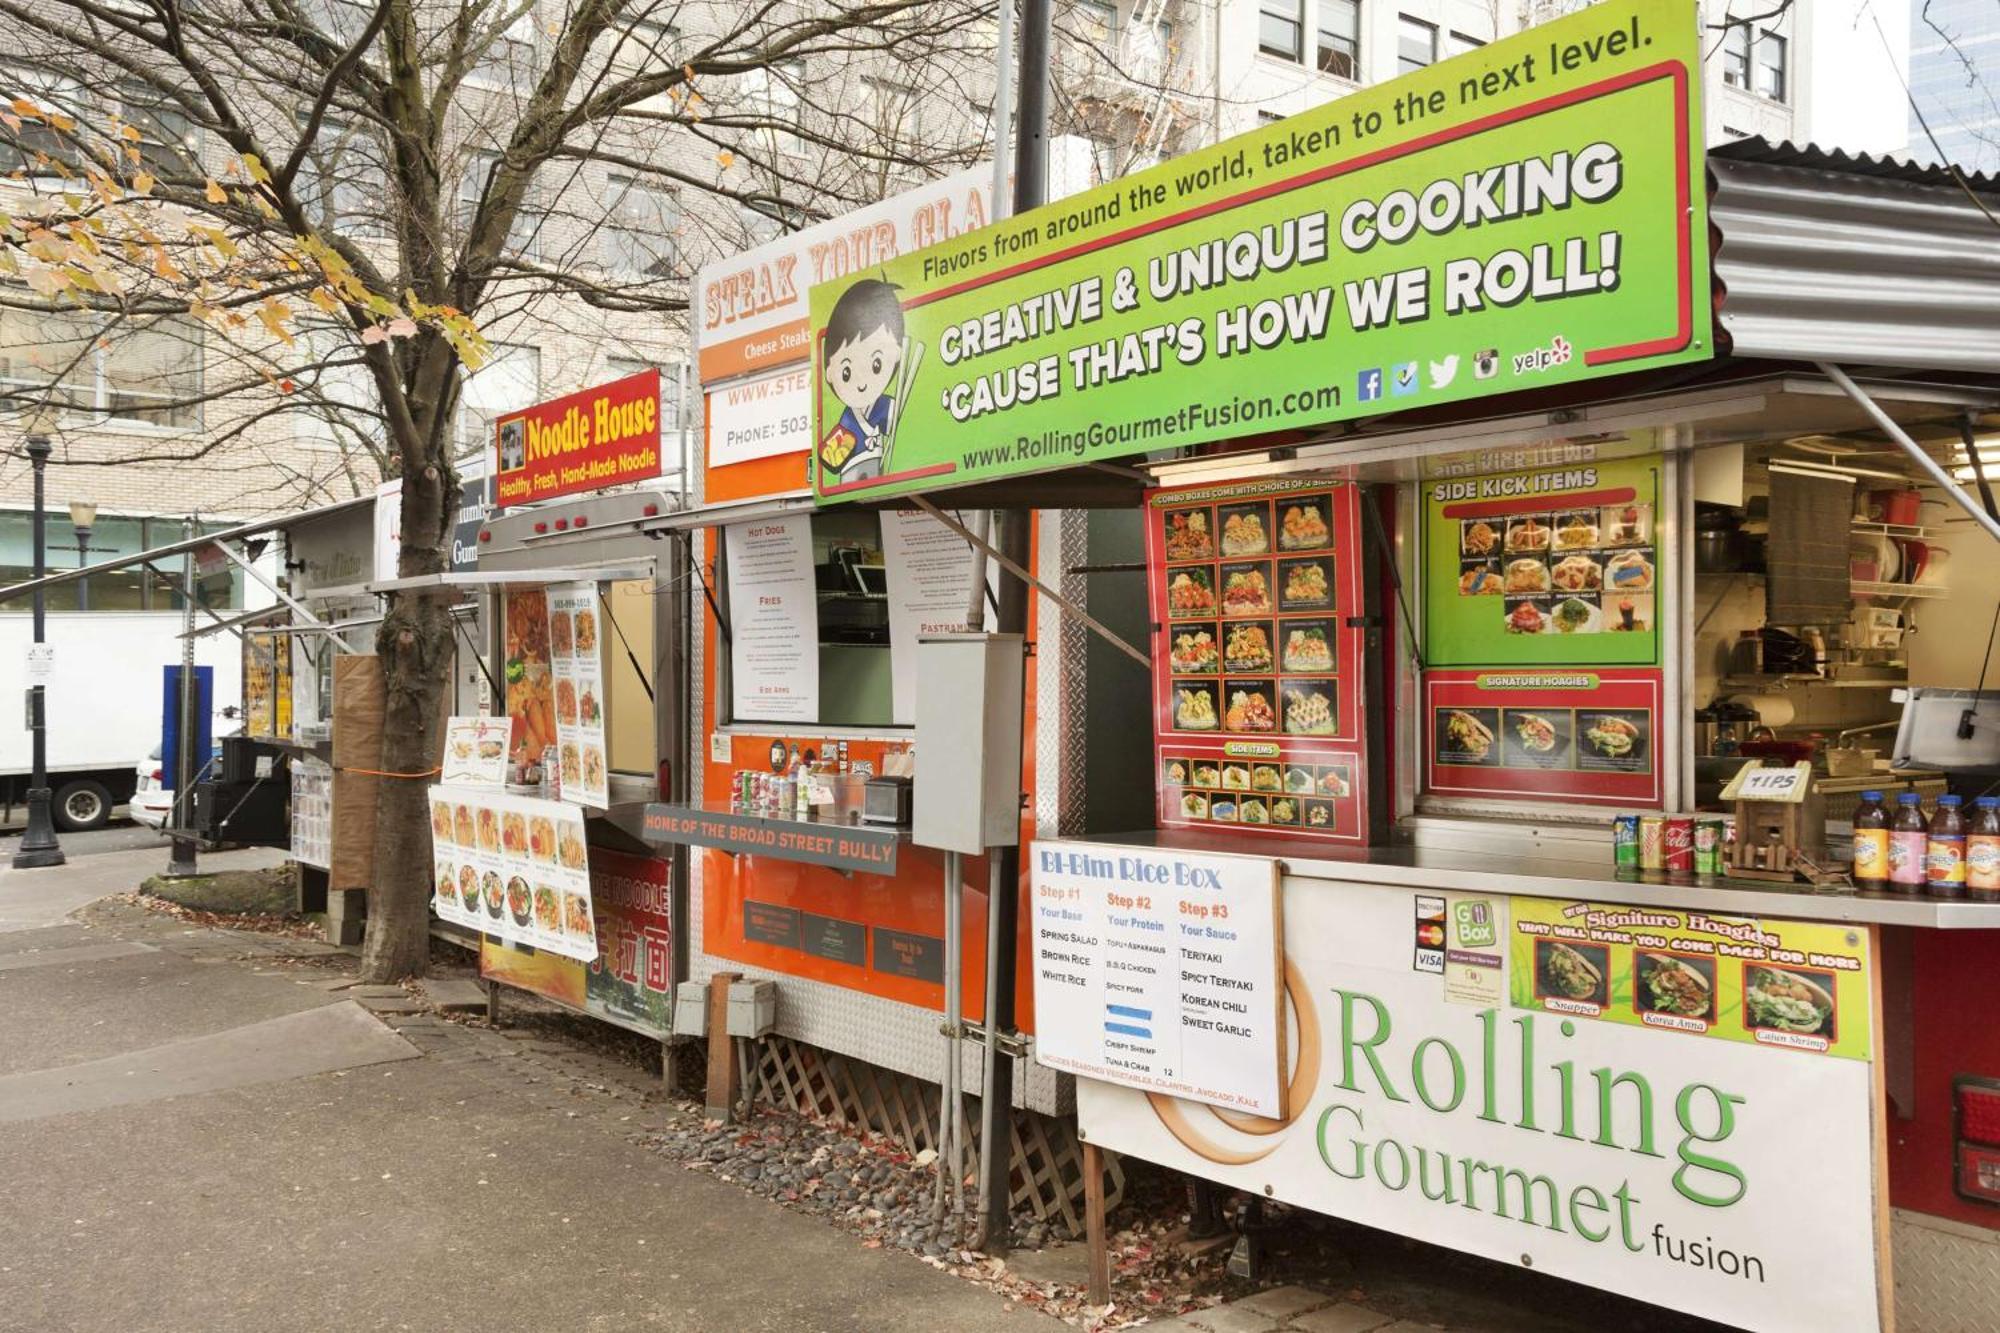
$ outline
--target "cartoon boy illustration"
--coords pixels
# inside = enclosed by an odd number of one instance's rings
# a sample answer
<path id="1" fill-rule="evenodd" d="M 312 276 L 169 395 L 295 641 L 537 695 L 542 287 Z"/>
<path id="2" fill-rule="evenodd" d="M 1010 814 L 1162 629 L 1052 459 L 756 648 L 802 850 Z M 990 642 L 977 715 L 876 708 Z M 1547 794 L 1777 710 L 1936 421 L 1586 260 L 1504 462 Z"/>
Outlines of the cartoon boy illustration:
<path id="1" fill-rule="evenodd" d="M 820 460 L 827 480 L 843 483 L 881 476 L 895 414 L 894 398 L 887 392 L 902 361 L 905 324 L 895 285 L 875 279 L 863 279 L 841 294 L 831 313 L 823 343 L 823 379 L 845 408 L 837 425 L 820 444 Z"/>

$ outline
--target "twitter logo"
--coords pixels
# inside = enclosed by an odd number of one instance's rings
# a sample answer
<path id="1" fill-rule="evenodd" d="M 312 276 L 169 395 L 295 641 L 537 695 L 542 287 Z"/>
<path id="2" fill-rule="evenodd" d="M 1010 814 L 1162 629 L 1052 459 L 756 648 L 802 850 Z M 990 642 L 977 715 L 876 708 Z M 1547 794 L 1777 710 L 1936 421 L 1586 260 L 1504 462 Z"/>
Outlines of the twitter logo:
<path id="1" fill-rule="evenodd" d="M 1459 355 L 1453 354 L 1441 360 L 1432 360 L 1429 364 L 1430 386 L 1434 389 L 1441 389 L 1450 385 L 1455 378 L 1459 363 Z"/>
<path id="2" fill-rule="evenodd" d="M 1408 396 L 1416 393 L 1420 387 L 1417 361 L 1395 364 L 1392 368 L 1392 378 L 1391 391 L 1394 396 Z"/>

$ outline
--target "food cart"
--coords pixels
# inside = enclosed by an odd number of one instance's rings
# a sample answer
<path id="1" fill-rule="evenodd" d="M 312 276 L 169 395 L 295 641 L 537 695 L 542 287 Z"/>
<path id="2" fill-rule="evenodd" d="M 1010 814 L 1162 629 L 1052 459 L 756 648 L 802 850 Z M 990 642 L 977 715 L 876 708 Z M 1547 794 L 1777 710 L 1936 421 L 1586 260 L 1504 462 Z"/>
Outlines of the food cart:
<path id="1" fill-rule="evenodd" d="M 1603 5 L 1122 181 L 812 290 L 815 365 L 856 340 L 840 304 L 863 281 L 893 284 L 892 354 L 920 367 L 896 385 L 887 463 L 849 476 L 823 454 L 812 491 L 818 517 L 905 501 L 927 514 L 1036 502 L 1100 512 L 1041 515 L 1037 621 L 1105 643 L 1065 570 L 1116 592 L 1128 572 L 1047 540 L 1118 514 L 1143 534 L 1144 668 L 1112 651 L 1089 709 L 1035 715 L 1024 779 L 1054 751 L 1151 794 L 1153 810 L 1130 825 L 1064 817 L 1029 786 L 1035 838 L 1023 851 L 1035 1076 L 1074 1075 L 1078 1128 L 1091 1150 L 1130 1154 L 1225 1185 L 1749 1328 L 1984 1328 L 2000 1268 L 1994 1042 L 1963 1016 L 1980 1008 L 2000 907 L 1955 897 L 1853 891 L 1839 872 L 1856 787 L 1975 794 L 1998 777 L 1986 673 L 2000 515 L 1969 493 L 2000 416 L 2000 240 L 1985 217 L 1996 181 L 1750 141 L 1702 152 L 1694 7 L 1634 0 Z M 1801 760 L 1825 829 L 1805 828 L 1791 880 L 1723 875 L 1691 830 L 1725 827 L 1722 793 L 1749 759 Z M 813 438 L 836 441 L 854 404 L 822 382 Z M 1620 867 L 1624 817 L 1664 839 Z M 707 913 L 704 940 L 762 918 Z M 1953 709 L 1942 727 L 1904 696 Z"/>
<path id="2" fill-rule="evenodd" d="M 435 827 L 440 927 L 476 947 L 482 974 L 492 986 L 529 990 L 575 1011 L 667 1041 L 671 1035 L 673 984 L 685 974 L 685 873 L 638 838 L 646 803 L 669 797 L 686 782 L 671 737 L 683 737 L 683 632 L 688 620 L 685 540 L 647 527 L 680 508 L 679 477 L 664 462 L 659 370 L 650 370 L 503 416 L 496 421 L 493 472 L 498 512 L 471 534 L 478 569 L 439 577 L 475 596 L 486 610 L 493 679 L 475 712 L 506 721 L 491 744 L 496 764 L 482 776 L 475 761 L 461 771 L 449 745 L 433 804 L 446 804 L 447 822 Z M 456 809 L 472 818 L 474 838 L 458 837 Z M 491 881 L 485 892 L 460 893 L 458 879 Z"/>

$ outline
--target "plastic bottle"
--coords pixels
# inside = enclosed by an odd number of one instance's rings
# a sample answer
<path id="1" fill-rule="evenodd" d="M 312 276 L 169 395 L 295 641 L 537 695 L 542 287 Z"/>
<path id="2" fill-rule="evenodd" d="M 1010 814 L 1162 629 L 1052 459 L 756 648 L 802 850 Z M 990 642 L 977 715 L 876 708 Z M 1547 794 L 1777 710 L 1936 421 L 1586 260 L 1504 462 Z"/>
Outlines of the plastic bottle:
<path id="1" fill-rule="evenodd" d="M 1975 813 L 1968 828 L 1966 858 L 1968 896 L 1981 901 L 2000 902 L 2000 797 L 1982 796 L 1975 801 Z"/>
<path id="2" fill-rule="evenodd" d="M 1928 831 L 1926 861 L 1927 893 L 1933 897 L 1956 898 L 1965 896 L 1967 876 L 1967 834 L 1960 796 L 1947 794 L 1939 797 Z"/>
<path id="3" fill-rule="evenodd" d="M 1919 894 L 1925 882 L 1928 832 L 1920 807 L 1920 798 L 1915 792 L 1903 792 L 1897 796 L 1897 810 L 1890 826 L 1889 876 L 1892 892 Z"/>
<path id="4" fill-rule="evenodd" d="M 1883 793 L 1876 790 L 1863 791 L 1852 818 L 1853 880 L 1858 889 L 1881 891 L 1888 887 L 1890 856 L 1889 814 L 1883 804 Z"/>

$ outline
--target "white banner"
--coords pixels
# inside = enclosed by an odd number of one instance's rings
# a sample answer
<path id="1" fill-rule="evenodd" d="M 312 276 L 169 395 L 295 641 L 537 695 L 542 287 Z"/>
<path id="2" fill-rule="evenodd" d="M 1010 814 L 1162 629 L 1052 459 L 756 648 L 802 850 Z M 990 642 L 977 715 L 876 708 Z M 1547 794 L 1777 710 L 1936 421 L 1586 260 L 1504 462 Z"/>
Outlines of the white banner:
<path id="1" fill-rule="evenodd" d="M 732 716 L 739 721 L 819 721 L 818 615 L 810 516 L 797 515 L 735 525 L 724 529 L 730 621 Z"/>
<path id="2" fill-rule="evenodd" d="M 1092 1143 L 1247 1191 L 1750 1329 L 1831 1332 L 1878 1329 L 1869 1062 L 1497 1005 L 1482 1008 L 1447 1001 L 1448 979 L 1413 966 L 1414 891 L 1287 878 L 1285 885 L 1286 988 L 1299 1052 L 1290 1072 L 1290 1118 L 1277 1128 L 1093 1080 L 1078 1080 L 1079 1124 Z"/>
<path id="3" fill-rule="evenodd" d="M 583 814 L 571 804 L 503 794 L 485 788 L 438 786 L 429 788 L 434 852 L 434 910 L 440 918 L 514 942 L 589 962 L 597 957 Z"/>
<path id="4" fill-rule="evenodd" d="M 809 451 L 812 446 L 811 423 L 811 366 L 802 364 L 768 375 L 727 384 L 706 395 L 710 467 L 721 467 L 779 454 Z"/>
<path id="5" fill-rule="evenodd" d="M 894 724 L 913 725 L 915 718 L 915 663 L 918 636 L 965 629 L 972 577 L 973 553 L 965 539 L 920 510 L 885 510 L 880 515 L 886 577 Z M 968 512 L 957 517 L 972 528 L 974 515 Z M 989 563 L 990 573 L 999 568 Z"/>
<path id="6" fill-rule="evenodd" d="M 511 720 L 505 717 L 475 716 L 453 716 L 448 719 L 441 776 L 443 785 L 500 788 L 506 783 Z"/>
<path id="7" fill-rule="evenodd" d="M 603 634 L 607 631 L 596 584 L 588 582 L 553 586 L 548 590 L 550 665 L 553 683 L 560 772 L 560 796 L 565 800 L 602 809 L 608 808 L 607 757 L 604 718 Z"/>
<path id="8" fill-rule="evenodd" d="M 1091 1078 L 1276 1118 L 1285 1113 L 1277 864 L 1266 858 L 1184 853 L 1114 845 L 1065 842 L 1035 846 L 1031 878 L 1037 1058 L 1047 1066 Z"/>

